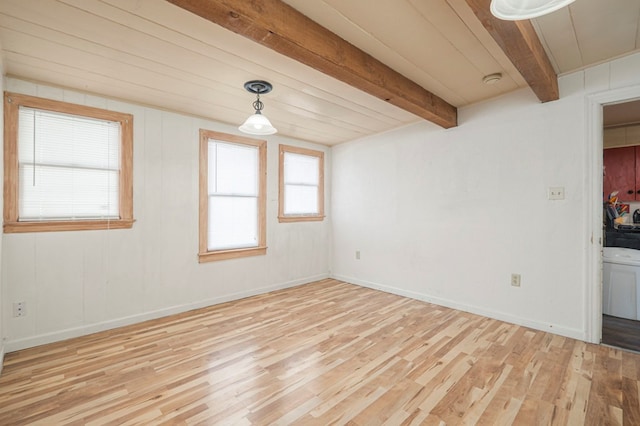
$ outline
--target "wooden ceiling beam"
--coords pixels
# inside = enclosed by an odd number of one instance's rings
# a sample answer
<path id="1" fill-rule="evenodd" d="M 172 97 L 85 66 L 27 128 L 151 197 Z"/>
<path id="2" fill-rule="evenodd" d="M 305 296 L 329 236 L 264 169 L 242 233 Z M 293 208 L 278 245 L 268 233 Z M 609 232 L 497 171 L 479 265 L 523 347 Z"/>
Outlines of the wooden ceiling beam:
<path id="1" fill-rule="evenodd" d="M 445 101 L 338 36 L 280 0 L 166 0 L 203 18 L 250 39 L 361 90 L 445 128 L 457 126 L 457 109 Z"/>
<path id="2" fill-rule="evenodd" d="M 499 20 L 490 13 L 490 0 L 466 0 L 466 1 L 485 28 L 491 35 L 524 78 L 541 102 L 553 101 L 559 99 L 557 76 L 533 27 L 530 20 L 514 21 Z"/>

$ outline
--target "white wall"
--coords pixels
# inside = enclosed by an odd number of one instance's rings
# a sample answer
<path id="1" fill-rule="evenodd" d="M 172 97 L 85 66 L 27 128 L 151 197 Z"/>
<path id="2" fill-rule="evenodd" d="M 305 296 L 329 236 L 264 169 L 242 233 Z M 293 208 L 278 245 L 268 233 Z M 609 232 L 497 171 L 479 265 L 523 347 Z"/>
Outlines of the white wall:
<path id="1" fill-rule="evenodd" d="M 134 118 L 134 228 L 129 230 L 4 234 L 2 277 L 6 349 L 10 351 L 134 322 L 311 281 L 329 276 L 330 221 L 281 224 L 277 222 L 278 163 L 278 142 L 324 150 L 327 171 L 332 166 L 329 148 L 275 136 L 268 138 L 267 255 L 202 264 L 198 264 L 198 130 L 202 128 L 237 134 L 237 128 L 205 120 L 8 78 L 6 90 L 131 113 Z M 13 301 L 26 301 L 27 315 L 18 319 L 8 316 Z M 331 194 L 330 173 L 326 172 L 326 193 Z M 327 195 L 326 212 L 332 211 Z"/>
<path id="2" fill-rule="evenodd" d="M 333 238 L 332 273 L 337 278 L 581 339 L 589 338 L 590 299 L 589 254 L 593 249 L 590 241 L 594 211 L 593 193 L 601 192 L 601 179 L 595 171 L 594 151 L 588 137 L 588 99 L 590 94 L 640 84 L 640 55 L 635 55 L 560 78 L 561 100 L 540 104 L 529 89 L 459 110 L 459 126 L 446 131 L 424 123 L 337 146 L 333 150 Z M 564 186 L 566 199 L 562 201 L 547 200 L 547 189 L 551 186 Z M 522 287 L 510 286 L 510 273 L 522 274 Z M 355 250 L 361 250 L 361 260 L 355 258 Z"/>

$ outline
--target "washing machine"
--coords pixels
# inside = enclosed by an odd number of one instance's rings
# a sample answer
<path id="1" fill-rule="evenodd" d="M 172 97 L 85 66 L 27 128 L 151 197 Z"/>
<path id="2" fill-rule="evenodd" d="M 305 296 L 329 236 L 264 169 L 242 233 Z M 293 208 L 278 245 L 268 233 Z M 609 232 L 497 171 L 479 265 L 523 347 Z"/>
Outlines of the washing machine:
<path id="1" fill-rule="evenodd" d="M 608 315 L 635 320 L 640 320 L 640 301 L 638 297 L 640 294 L 640 250 L 614 247 L 603 247 L 603 313 Z"/>

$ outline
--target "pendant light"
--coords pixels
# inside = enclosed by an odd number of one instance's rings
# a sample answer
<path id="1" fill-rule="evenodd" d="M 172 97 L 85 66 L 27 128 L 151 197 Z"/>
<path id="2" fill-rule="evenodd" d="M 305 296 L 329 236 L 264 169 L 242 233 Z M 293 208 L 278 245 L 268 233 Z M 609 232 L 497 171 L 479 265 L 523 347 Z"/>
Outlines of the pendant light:
<path id="1" fill-rule="evenodd" d="M 273 127 L 268 118 L 261 113 L 264 105 L 260 99 L 260 95 L 268 93 L 272 90 L 272 85 L 266 81 L 256 80 L 245 82 L 244 86 L 246 90 L 257 95 L 257 99 L 253 102 L 253 106 L 255 113 L 248 118 L 239 128 L 241 132 L 254 135 L 269 135 L 277 133 L 277 129 Z"/>
<path id="2" fill-rule="evenodd" d="M 492 14 L 496 17 L 503 20 L 523 20 L 535 18 L 553 12 L 574 2 L 576 0 L 491 0 L 490 9 Z"/>

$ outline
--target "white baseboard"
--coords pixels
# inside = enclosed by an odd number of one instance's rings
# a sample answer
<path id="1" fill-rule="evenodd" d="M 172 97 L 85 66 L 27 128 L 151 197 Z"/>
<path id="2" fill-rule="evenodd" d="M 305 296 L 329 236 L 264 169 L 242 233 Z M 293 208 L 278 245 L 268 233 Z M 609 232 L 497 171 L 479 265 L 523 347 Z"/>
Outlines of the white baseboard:
<path id="1" fill-rule="evenodd" d="M 440 298 L 417 292 L 402 289 L 395 287 L 359 279 L 338 274 L 332 274 L 332 278 L 357 285 L 382 291 L 393 294 L 427 302 L 446 307 L 487 317 L 530 328 L 563 336 L 572 338 L 583 341 L 587 341 L 586 330 L 575 329 L 563 327 L 556 324 L 546 323 L 528 319 L 497 311 L 482 308 L 478 306 L 461 303 L 452 300 Z"/>
<path id="2" fill-rule="evenodd" d="M 110 320 L 98 323 L 89 324 L 57 331 L 6 341 L 4 349 L 7 353 L 28 348 L 90 334 L 132 324 L 176 314 L 188 311 L 244 298 L 286 288 L 293 287 L 328 278 L 330 274 L 317 275 L 254 289 L 196 302 L 174 306 Z"/>

